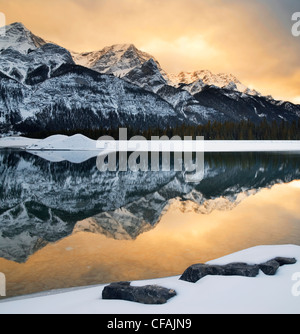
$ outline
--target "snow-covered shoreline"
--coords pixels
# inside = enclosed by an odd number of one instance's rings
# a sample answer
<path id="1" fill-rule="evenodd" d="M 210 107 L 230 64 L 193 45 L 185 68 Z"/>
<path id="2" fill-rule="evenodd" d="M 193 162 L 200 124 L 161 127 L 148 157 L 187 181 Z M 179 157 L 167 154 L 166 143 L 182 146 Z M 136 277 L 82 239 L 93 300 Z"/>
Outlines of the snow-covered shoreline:
<path id="1" fill-rule="evenodd" d="M 208 262 L 210 264 L 225 264 L 233 262 L 246 262 L 251 264 L 264 262 L 278 256 L 293 257 L 297 260 L 296 264 L 281 266 L 274 276 L 267 276 L 261 270 L 257 277 L 225 276 L 207 276 L 195 283 L 191 283 L 179 280 L 179 276 L 132 282 L 132 286 L 142 286 L 148 284 L 157 284 L 174 290 L 178 293 L 165 304 L 161 305 L 148 305 L 118 300 L 103 300 L 101 296 L 104 285 L 46 292 L 30 296 L 10 298 L 0 302 L 0 314 L 219 314 L 300 314 L 300 246 L 292 245 L 264 245 L 249 248 Z"/>
<path id="2" fill-rule="evenodd" d="M 98 152 L 103 150 L 99 146 L 97 140 L 93 140 L 82 135 L 77 134 L 72 136 L 58 135 L 54 135 L 44 139 L 34 139 L 23 137 L 8 137 L 0 138 L 0 148 L 14 148 L 25 149 L 29 151 L 91 151 Z M 300 152 L 300 141 L 282 140 L 241 140 L 237 141 L 233 140 L 204 140 L 204 152 L 264 152 L 268 151 L 279 152 L 284 152 L 288 151 L 293 152 Z"/>

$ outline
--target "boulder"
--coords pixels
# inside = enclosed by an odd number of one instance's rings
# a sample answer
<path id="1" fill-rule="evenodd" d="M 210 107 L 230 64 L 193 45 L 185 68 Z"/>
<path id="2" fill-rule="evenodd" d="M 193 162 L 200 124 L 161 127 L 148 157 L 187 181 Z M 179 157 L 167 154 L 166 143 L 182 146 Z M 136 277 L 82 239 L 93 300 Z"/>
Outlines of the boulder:
<path id="1" fill-rule="evenodd" d="M 280 265 L 279 264 L 276 260 L 272 259 L 274 260 L 270 260 L 264 263 L 259 264 L 259 269 L 261 269 L 262 270 L 264 274 L 269 275 L 275 275 Z"/>
<path id="2" fill-rule="evenodd" d="M 140 287 L 131 286 L 129 282 L 115 282 L 117 283 L 112 283 L 104 288 L 102 294 L 102 299 L 117 299 L 135 302 L 146 304 L 163 304 L 167 302 L 172 297 L 176 296 L 176 290 L 170 289 L 156 285 L 148 285 Z"/>
<path id="3" fill-rule="evenodd" d="M 298 261 L 294 258 L 281 257 L 277 257 L 273 259 L 278 262 L 280 266 L 285 265 L 294 264 Z"/>
<path id="4" fill-rule="evenodd" d="M 289 264 L 293 264 L 297 262 L 295 258 L 279 257 L 277 257 L 273 259 L 261 264 L 259 264 L 259 268 L 267 275 L 275 275 L 276 272 L 279 267 L 285 265 Z"/>
<path id="5" fill-rule="evenodd" d="M 195 264 L 186 269 L 180 278 L 182 280 L 195 283 L 196 282 L 203 277 L 207 275 L 211 275 L 236 276 L 236 275 L 241 276 L 254 277 L 258 274 L 259 270 L 259 265 L 250 265 L 246 263 L 229 263 L 231 264 L 221 265 L 197 264 Z"/>
<path id="6" fill-rule="evenodd" d="M 231 263 L 224 265 L 197 264 L 195 264 L 187 268 L 180 278 L 182 280 L 195 283 L 196 282 L 203 277 L 207 275 L 240 276 L 254 277 L 258 275 L 260 269 L 267 275 L 275 275 L 279 267 L 283 265 L 289 264 L 293 264 L 297 262 L 295 258 L 277 257 L 264 263 L 251 265 L 246 263 Z"/>

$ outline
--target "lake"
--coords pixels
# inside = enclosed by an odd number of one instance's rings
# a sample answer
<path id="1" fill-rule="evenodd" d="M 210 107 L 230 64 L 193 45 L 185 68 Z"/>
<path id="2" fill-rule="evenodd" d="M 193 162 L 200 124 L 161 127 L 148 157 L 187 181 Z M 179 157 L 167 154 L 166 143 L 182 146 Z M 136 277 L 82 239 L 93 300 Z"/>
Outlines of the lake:
<path id="1" fill-rule="evenodd" d="M 204 177 L 200 182 L 188 183 L 183 172 L 170 171 L 144 172 L 101 172 L 97 169 L 95 156 L 89 152 L 31 152 L 12 150 L 1 150 L 0 158 L 0 271 L 6 275 L 7 296 L 14 296 L 54 289 L 91 285 L 123 280 L 135 280 L 180 275 L 190 264 L 204 262 L 243 249 L 258 245 L 275 244 L 300 244 L 300 153 L 248 153 L 204 153 Z"/>

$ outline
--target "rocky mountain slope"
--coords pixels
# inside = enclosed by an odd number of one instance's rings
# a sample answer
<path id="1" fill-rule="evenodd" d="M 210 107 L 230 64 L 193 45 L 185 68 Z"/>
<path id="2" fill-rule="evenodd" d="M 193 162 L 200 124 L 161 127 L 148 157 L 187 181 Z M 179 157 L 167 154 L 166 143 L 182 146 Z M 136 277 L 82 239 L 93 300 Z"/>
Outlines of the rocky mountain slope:
<path id="1" fill-rule="evenodd" d="M 215 74 L 208 70 L 199 70 L 201 71 L 187 72 L 180 72 L 178 75 L 172 74 L 169 76 L 171 80 L 175 85 L 180 86 L 193 94 L 200 92 L 205 86 L 213 86 L 230 90 L 236 91 L 250 95 L 254 95 L 261 96 L 260 93 L 243 85 L 236 77 L 231 74 L 227 74 L 223 73 Z"/>
<path id="2" fill-rule="evenodd" d="M 6 27 L 7 34 L 0 37 L 0 133 L 3 135 L 16 132 L 35 132 L 43 130 L 71 130 L 92 128 L 126 126 L 142 129 L 159 126 L 163 127 L 184 124 L 203 124 L 209 121 L 239 121 L 249 119 L 257 124 L 265 117 L 269 122 L 285 120 L 289 121 L 298 120 L 300 115 L 300 107 L 289 102 L 276 101 L 270 97 L 263 97 L 257 92 L 248 88 L 232 75 L 228 74 L 215 75 L 208 71 L 198 71 L 191 73 L 181 73 L 175 76 L 166 74 L 156 59 L 150 55 L 139 50 L 132 44 L 112 45 L 99 51 L 77 54 L 62 47 L 46 41 L 36 36 L 19 22 Z"/>
<path id="3" fill-rule="evenodd" d="M 138 66 L 140 66 L 151 59 L 156 63 L 160 71 L 167 80 L 167 76 L 160 67 L 159 63 L 149 54 L 137 49 L 133 44 L 117 44 L 110 46 L 106 47 L 101 50 L 97 51 L 78 54 L 79 53 L 72 52 L 73 58 L 76 64 L 84 66 L 94 70 L 100 73 L 107 74 L 112 74 L 118 77 L 123 77 L 129 72 Z"/>

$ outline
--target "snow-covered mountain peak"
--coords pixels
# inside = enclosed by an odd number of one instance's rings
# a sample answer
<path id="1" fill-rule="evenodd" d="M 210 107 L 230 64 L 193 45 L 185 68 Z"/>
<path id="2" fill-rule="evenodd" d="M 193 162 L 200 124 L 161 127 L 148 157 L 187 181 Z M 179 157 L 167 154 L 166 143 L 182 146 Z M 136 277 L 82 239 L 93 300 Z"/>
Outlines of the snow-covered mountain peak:
<path id="1" fill-rule="evenodd" d="M 43 39 L 31 33 L 31 31 L 26 28 L 22 23 L 16 22 L 5 27 L 5 32 L 6 32 L 4 36 L 0 36 L 0 51 L 4 50 L 9 48 L 18 51 L 23 54 L 28 54 L 29 52 L 38 48 L 47 43 Z"/>
<path id="2" fill-rule="evenodd" d="M 185 89 L 193 93 L 194 94 L 200 91 L 205 86 L 214 86 L 220 88 L 224 88 L 230 90 L 237 91 L 251 95 L 260 95 L 258 91 L 252 90 L 240 82 L 235 76 L 231 74 L 221 73 L 215 74 L 208 70 L 199 70 L 192 72 L 181 72 L 178 74 L 170 74 L 169 77 L 174 86 L 186 85 Z"/>
<path id="3" fill-rule="evenodd" d="M 20 22 L 16 22 L 6 26 L 6 33 L 15 34 L 30 33 L 30 31 L 25 27 L 23 23 Z"/>
<path id="4" fill-rule="evenodd" d="M 222 85 L 223 87 L 227 85 L 231 82 L 238 83 L 240 84 L 240 82 L 234 75 L 230 74 L 218 73 L 220 74 L 213 74 L 211 71 L 207 70 L 197 70 L 199 71 L 187 72 L 181 72 L 178 74 L 170 74 L 170 78 L 173 82 L 175 84 L 188 84 L 186 85 L 196 82 L 194 81 L 202 80 L 204 83 L 209 84 L 216 84 L 221 86 Z"/>
<path id="5" fill-rule="evenodd" d="M 241 84 L 241 83 L 236 77 L 231 74 L 223 74 L 225 73 L 213 74 L 211 71 L 207 70 L 198 70 L 200 71 L 188 72 L 181 72 L 178 74 L 172 74 L 171 73 L 170 78 L 174 84 L 184 84 L 188 85 L 200 80 L 207 85 L 214 85 L 223 88 L 232 82 L 237 84 Z"/>
<path id="6" fill-rule="evenodd" d="M 135 44 L 127 43 L 123 44 L 125 43 L 121 44 L 115 44 L 111 46 L 108 46 L 107 49 L 113 50 L 115 52 L 121 52 L 121 53 L 125 52 L 130 49 L 133 50 L 138 51 L 138 49 L 133 45 Z"/>
<path id="7" fill-rule="evenodd" d="M 157 60 L 155 60 L 153 56 L 136 48 L 133 44 L 113 44 L 115 45 L 108 46 L 98 51 L 94 51 L 86 53 L 77 53 L 73 52 L 72 55 L 75 63 L 92 69 L 96 71 L 101 73 L 112 74 L 119 77 L 123 77 L 129 72 L 136 67 L 140 66 L 152 58 L 155 62 L 161 71 L 162 70 Z"/>

